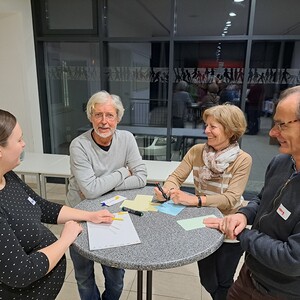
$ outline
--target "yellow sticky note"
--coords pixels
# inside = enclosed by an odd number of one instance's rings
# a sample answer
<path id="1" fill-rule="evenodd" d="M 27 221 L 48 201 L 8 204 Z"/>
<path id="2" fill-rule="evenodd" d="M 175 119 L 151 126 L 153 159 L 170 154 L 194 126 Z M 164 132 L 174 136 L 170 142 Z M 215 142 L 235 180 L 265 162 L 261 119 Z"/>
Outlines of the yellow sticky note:
<path id="1" fill-rule="evenodd" d="M 148 211 L 158 212 L 156 211 L 158 211 L 156 207 L 151 205 L 148 206 Z"/>
<path id="2" fill-rule="evenodd" d="M 153 197 L 152 195 L 137 195 L 134 200 L 135 201 L 143 201 L 148 202 L 148 203 L 152 201 Z"/>
<path id="3" fill-rule="evenodd" d="M 145 203 L 137 201 L 129 200 L 124 200 L 121 206 L 122 208 L 123 206 L 134 210 L 143 211 L 147 211 L 147 208 L 149 204 L 147 203 Z"/>

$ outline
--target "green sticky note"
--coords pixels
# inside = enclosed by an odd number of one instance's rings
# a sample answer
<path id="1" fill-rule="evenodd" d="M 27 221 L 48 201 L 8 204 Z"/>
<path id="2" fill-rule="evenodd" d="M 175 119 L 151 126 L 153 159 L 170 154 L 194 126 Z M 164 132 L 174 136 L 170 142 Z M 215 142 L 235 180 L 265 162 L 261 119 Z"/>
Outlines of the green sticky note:
<path id="1" fill-rule="evenodd" d="M 215 215 L 207 215 L 205 216 L 192 218 L 180 220 L 177 221 L 177 223 L 181 226 L 187 231 L 191 230 L 205 227 L 205 224 L 204 226 L 203 221 L 204 219 L 212 217 L 217 218 Z"/>

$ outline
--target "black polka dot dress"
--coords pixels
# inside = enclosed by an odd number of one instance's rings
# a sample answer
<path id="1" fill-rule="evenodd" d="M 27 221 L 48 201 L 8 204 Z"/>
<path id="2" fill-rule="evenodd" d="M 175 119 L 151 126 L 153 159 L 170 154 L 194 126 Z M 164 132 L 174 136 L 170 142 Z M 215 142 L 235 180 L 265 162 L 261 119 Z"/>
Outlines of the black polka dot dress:
<path id="1" fill-rule="evenodd" d="M 4 189 L 0 190 L 0 296 L 0 300 L 11 300 L 15 299 L 22 300 L 30 299 L 43 300 L 48 300 L 55 299 L 61 288 L 65 278 L 66 262 L 65 256 L 62 258 L 53 270 L 46 275 L 49 265 L 46 255 L 37 251 L 51 244 L 57 240 L 53 233 L 46 227 L 42 223 L 56 224 L 58 215 L 62 206 L 58 204 L 50 202 L 40 197 L 31 189 L 13 172 L 5 173 L 6 184 Z"/>

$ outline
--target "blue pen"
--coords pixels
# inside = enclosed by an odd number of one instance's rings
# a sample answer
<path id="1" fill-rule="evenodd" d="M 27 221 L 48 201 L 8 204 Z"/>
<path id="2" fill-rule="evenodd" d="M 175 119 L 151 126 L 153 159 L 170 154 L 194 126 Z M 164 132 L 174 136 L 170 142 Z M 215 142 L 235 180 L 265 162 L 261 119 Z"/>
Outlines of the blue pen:
<path id="1" fill-rule="evenodd" d="M 101 206 L 104 207 L 102 206 L 107 206 L 108 208 L 108 206 L 105 202 L 101 202 Z"/>

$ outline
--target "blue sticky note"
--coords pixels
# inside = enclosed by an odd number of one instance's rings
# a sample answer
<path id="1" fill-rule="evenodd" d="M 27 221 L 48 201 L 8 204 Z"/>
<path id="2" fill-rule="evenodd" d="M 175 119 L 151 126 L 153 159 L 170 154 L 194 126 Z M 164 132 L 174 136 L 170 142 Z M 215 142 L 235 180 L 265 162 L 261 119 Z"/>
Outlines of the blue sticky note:
<path id="1" fill-rule="evenodd" d="M 169 214 L 175 216 L 179 214 L 185 207 L 185 206 L 180 204 L 176 204 L 171 200 L 168 201 L 163 203 L 163 204 L 156 207 L 158 211 L 164 213 Z"/>

